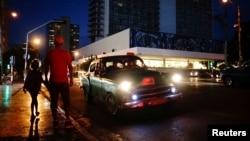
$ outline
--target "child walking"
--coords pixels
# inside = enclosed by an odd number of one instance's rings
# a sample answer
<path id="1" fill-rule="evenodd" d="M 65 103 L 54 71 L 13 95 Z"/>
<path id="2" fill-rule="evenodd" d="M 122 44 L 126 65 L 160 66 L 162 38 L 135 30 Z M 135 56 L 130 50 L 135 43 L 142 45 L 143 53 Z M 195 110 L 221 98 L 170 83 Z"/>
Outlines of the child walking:
<path id="1" fill-rule="evenodd" d="M 23 90 L 25 94 L 28 90 L 32 99 L 31 102 L 31 118 L 35 119 L 35 116 L 39 116 L 40 113 L 38 111 L 38 104 L 37 97 L 41 87 L 41 83 L 44 83 L 44 81 L 42 77 L 42 73 L 39 70 L 39 61 L 36 59 L 31 62 L 31 69 L 28 73 L 24 83 Z"/>

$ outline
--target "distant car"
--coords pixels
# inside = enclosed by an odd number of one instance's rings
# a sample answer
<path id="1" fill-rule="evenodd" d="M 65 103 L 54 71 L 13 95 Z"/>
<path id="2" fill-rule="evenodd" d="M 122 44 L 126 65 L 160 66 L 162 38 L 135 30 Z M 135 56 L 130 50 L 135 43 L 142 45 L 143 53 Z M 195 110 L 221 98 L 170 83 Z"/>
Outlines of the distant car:
<path id="1" fill-rule="evenodd" d="M 197 70 L 192 70 L 188 71 L 188 76 L 191 77 L 198 77 L 199 75 L 199 71 Z"/>
<path id="2" fill-rule="evenodd" d="M 221 71 L 221 79 L 223 82 L 225 86 L 233 86 L 237 84 L 249 84 L 250 82 L 250 65 L 246 64 L 244 64 L 240 67 L 236 68 L 231 68 L 233 67 L 226 69 L 225 69 Z"/>
<path id="3" fill-rule="evenodd" d="M 183 97 L 183 94 L 175 87 L 170 78 L 166 75 L 157 71 L 148 70 L 144 63 L 142 59 L 137 56 L 131 55 L 121 55 L 119 56 L 112 56 L 102 57 L 95 60 L 91 62 L 88 72 L 81 78 L 82 83 L 81 83 L 87 98 L 91 103 L 93 100 L 93 98 L 97 98 L 105 103 L 107 109 L 110 114 L 114 115 L 118 114 L 120 110 L 127 109 L 136 109 L 146 107 L 151 107 L 159 105 L 174 104 Z"/>

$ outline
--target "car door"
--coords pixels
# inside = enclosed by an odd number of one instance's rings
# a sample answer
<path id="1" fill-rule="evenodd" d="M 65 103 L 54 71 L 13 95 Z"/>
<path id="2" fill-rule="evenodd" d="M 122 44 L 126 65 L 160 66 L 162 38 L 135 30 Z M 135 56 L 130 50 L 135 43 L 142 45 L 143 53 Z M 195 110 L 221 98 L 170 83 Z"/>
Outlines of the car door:
<path id="1" fill-rule="evenodd" d="M 90 79 L 91 92 L 94 97 L 99 97 L 101 92 L 101 81 L 100 74 L 98 74 L 99 64 L 99 62 L 96 62 L 90 65 L 90 69 L 89 74 L 90 72 L 90 76 L 89 81 Z"/>

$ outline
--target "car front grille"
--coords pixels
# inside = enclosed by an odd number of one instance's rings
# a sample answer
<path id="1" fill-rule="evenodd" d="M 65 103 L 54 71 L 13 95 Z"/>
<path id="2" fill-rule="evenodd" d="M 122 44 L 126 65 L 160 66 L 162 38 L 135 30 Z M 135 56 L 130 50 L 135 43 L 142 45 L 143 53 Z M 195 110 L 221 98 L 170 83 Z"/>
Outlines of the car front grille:
<path id="1" fill-rule="evenodd" d="M 175 94 L 171 92 L 171 90 L 172 86 L 161 85 L 163 86 L 152 86 L 142 87 L 138 89 L 137 89 L 130 94 L 135 95 L 137 95 L 139 101 L 140 100 L 149 99 L 153 98 L 157 98 L 162 97 L 173 94 Z"/>

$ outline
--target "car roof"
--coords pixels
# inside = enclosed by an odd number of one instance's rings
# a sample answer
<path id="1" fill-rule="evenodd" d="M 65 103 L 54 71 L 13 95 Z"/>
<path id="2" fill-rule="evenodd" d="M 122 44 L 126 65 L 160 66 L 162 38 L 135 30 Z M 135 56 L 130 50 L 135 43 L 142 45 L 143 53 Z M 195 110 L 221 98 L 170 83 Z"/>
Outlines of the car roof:
<path id="1" fill-rule="evenodd" d="M 106 56 L 98 58 L 99 59 L 107 60 L 111 60 L 119 58 L 131 58 L 132 59 L 133 58 L 138 59 L 142 59 L 140 57 L 132 55 L 118 55 L 114 56 Z"/>

